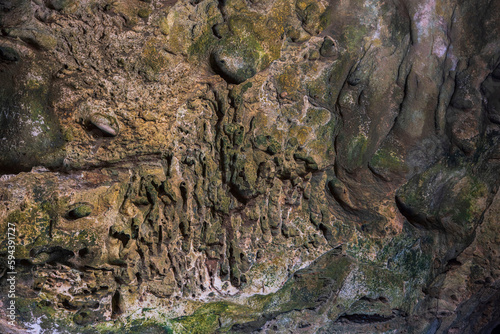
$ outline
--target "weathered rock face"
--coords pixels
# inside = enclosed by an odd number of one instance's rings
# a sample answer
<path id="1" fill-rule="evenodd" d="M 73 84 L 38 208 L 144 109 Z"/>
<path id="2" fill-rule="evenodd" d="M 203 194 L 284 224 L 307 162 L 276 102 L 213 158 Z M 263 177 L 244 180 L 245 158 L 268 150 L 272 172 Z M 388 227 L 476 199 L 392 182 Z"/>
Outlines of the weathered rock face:
<path id="1" fill-rule="evenodd" d="M 0 3 L 0 231 L 16 225 L 16 327 L 8 324 L 8 233 L 0 237 L 1 332 L 17 334 L 38 326 L 47 333 L 238 333 L 388 333 L 487 333 L 500 324 L 500 64 L 500 1 L 490 0 L 458 1 L 444 0 L 394 1 L 242 0 L 137 1 L 19 0 Z"/>

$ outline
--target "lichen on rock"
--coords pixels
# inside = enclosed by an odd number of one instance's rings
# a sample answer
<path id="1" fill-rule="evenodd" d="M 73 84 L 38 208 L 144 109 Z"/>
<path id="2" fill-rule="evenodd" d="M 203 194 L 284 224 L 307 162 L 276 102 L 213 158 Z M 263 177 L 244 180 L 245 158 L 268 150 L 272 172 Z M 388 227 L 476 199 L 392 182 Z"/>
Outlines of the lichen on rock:
<path id="1" fill-rule="evenodd" d="M 9 227 L 15 224 L 16 323 L 8 325 L 6 308 L 0 309 L 0 332 L 21 333 L 35 327 L 46 333 L 393 333 L 488 333 L 496 331 L 499 323 L 500 241 L 498 236 L 500 147 L 498 97 L 500 73 L 499 2 L 483 0 L 465 2 L 439 1 L 208 0 L 148 1 L 126 0 L 111 1 L 25 0 L 0 4 L 0 231 L 0 275 L 1 305 L 9 305 Z"/>

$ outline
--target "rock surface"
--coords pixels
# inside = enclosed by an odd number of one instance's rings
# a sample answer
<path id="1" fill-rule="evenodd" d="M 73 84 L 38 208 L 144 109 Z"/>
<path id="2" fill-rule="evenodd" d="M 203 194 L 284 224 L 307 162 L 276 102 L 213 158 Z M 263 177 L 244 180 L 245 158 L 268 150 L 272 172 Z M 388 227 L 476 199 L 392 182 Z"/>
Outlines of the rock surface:
<path id="1" fill-rule="evenodd" d="M 18 0 L 0 2 L 0 230 L 0 332 L 24 333 L 31 329 L 47 333 L 487 333 L 500 326 L 500 24 L 500 1 L 402 0 L 393 1 L 245 0 L 91 0 Z M 8 226 L 16 225 L 16 325 L 8 324 Z"/>

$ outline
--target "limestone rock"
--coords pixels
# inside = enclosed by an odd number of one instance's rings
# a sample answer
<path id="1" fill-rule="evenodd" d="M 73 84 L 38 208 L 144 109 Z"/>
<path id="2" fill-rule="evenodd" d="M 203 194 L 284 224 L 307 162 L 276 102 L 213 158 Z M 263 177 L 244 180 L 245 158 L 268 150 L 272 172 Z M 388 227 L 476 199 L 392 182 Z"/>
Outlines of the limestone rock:
<path id="1" fill-rule="evenodd" d="M 9 305 L 9 271 L 16 269 L 16 325 L 9 324 L 5 307 L 0 309 L 0 332 L 15 333 L 38 327 L 44 333 L 354 333 L 494 333 L 499 327 L 500 243 L 499 232 L 500 142 L 500 2 L 487 0 L 455 1 L 410 1 L 238 0 L 118 1 L 24 0 L 0 3 L 0 230 L 0 305 Z M 12 263 L 12 239 L 16 248 Z"/>

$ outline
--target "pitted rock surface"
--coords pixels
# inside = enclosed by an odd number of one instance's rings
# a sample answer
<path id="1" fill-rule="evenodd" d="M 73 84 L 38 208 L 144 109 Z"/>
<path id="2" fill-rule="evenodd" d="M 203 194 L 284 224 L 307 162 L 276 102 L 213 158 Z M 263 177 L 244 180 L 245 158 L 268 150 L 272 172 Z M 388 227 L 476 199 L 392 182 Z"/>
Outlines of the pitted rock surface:
<path id="1" fill-rule="evenodd" d="M 44 333 L 490 333 L 500 325 L 500 101 L 500 1 L 491 0 L 346 1 L 296 0 L 150 0 L 17 0 L 0 2 L 0 230 L 0 328 L 1 333 L 22 333 L 36 329 Z M 16 226 L 16 324 L 8 324 L 8 226 Z"/>

